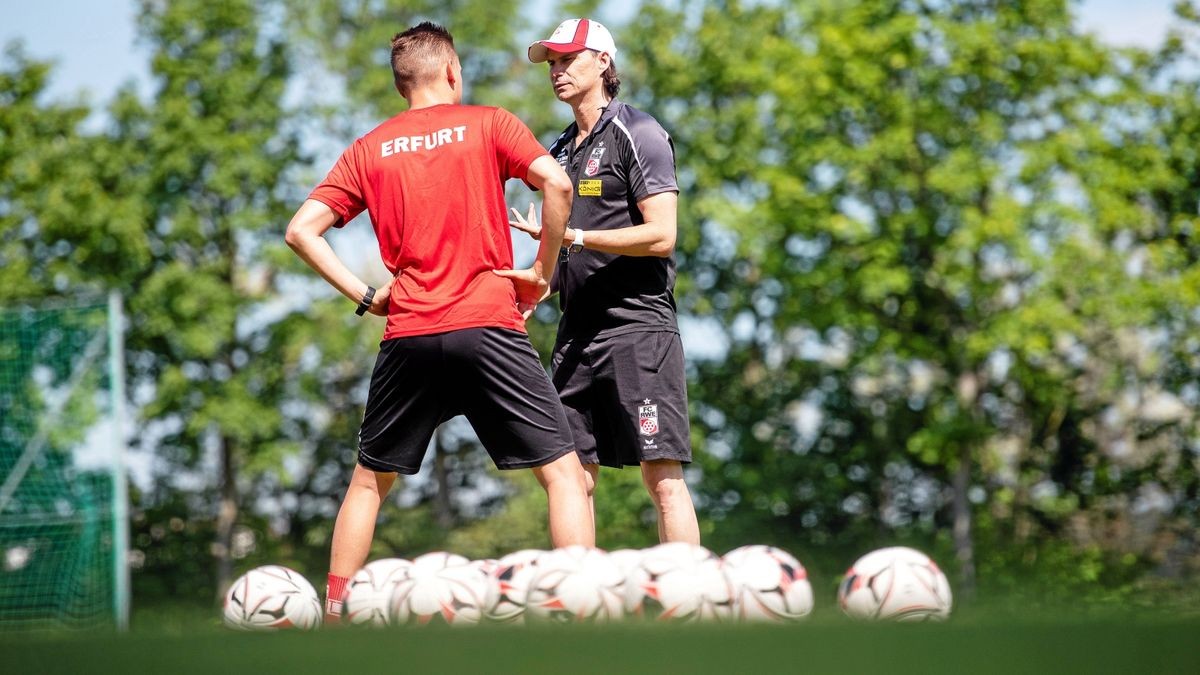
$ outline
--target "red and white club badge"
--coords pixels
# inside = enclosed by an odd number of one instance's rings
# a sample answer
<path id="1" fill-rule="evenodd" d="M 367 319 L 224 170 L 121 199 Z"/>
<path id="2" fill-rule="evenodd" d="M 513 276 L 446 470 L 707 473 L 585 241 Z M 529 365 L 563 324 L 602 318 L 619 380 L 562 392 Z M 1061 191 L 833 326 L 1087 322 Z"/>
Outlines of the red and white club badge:
<path id="1" fill-rule="evenodd" d="M 650 399 L 644 399 L 644 405 L 639 406 L 639 433 L 646 436 L 651 436 L 657 434 L 659 430 L 657 410 L 657 405 L 650 404 Z"/>
<path id="2" fill-rule="evenodd" d="M 599 172 L 600 162 L 605 152 L 606 148 L 602 145 L 593 150 L 590 157 L 587 162 L 585 168 L 585 175 L 589 176 L 594 176 Z"/>

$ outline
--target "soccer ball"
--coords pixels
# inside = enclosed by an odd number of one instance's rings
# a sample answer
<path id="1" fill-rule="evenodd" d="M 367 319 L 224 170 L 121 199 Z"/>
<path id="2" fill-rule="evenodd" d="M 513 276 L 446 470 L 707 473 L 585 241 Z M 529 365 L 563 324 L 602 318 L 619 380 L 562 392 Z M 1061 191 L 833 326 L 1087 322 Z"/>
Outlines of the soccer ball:
<path id="1" fill-rule="evenodd" d="M 534 549 L 525 549 L 504 556 L 498 560 L 492 575 L 498 585 L 498 601 L 488 610 L 487 615 L 490 620 L 505 623 L 517 622 L 523 618 L 525 610 L 525 601 L 530 583 L 536 575 L 538 562 L 548 552 Z"/>
<path id="2" fill-rule="evenodd" d="M 785 551 L 774 547 L 761 545 L 750 545 L 735 549 L 724 556 L 725 572 L 734 590 L 734 614 L 738 619 L 753 621 L 784 621 L 801 619 L 809 614 L 813 607 L 813 593 L 805 569 L 795 557 Z"/>
<path id="3" fill-rule="evenodd" d="M 498 562 L 496 559 L 479 559 L 477 560 L 471 560 L 468 564 L 476 567 L 486 574 L 491 575 L 496 569 Z"/>
<path id="4" fill-rule="evenodd" d="M 229 627 L 245 630 L 276 630 L 288 628 L 307 630 L 320 626 L 323 614 L 321 602 L 315 588 L 298 573 L 286 567 L 274 565 L 268 565 L 252 569 L 237 579 L 228 590 L 224 599 L 224 623 Z"/>
<path id="5" fill-rule="evenodd" d="M 344 603 L 344 621 L 353 625 L 366 625 L 381 626 L 388 625 L 390 621 L 388 609 L 392 591 L 396 583 L 406 578 L 413 565 L 411 561 L 395 558 L 390 558 L 370 562 L 356 573 L 348 583 Z"/>
<path id="6" fill-rule="evenodd" d="M 644 550 L 640 561 L 631 571 L 625 585 L 625 608 L 628 613 L 636 616 L 665 621 L 731 620 L 732 616 L 733 590 L 725 574 L 721 558 L 702 546 L 679 542 L 663 544 Z"/>
<path id="7" fill-rule="evenodd" d="M 412 560 L 413 565 L 417 572 L 434 571 L 448 567 L 468 564 L 470 561 L 463 556 L 453 553 L 438 551 L 423 554 L 417 557 Z"/>
<path id="8" fill-rule="evenodd" d="M 495 581 L 477 567 L 467 564 L 454 565 L 435 570 L 430 564 L 423 568 L 419 567 L 415 564 L 406 570 L 405 578 L 394 584 L 388 606 L 390 619 L 393 624 L 418 624 L 443 623 L 451 625 L 466 625 L 480 623 L 487 605 L 495 603 L 498 592 Z"/>
<path id="9" fill-rule="evenodd" d="M 905 547 L 891 547 L 874 551 L 863 556 L 848 570 L 838 589 L 839 604 L 846 614 L 857 619 L 872 620 L 876 619 L 906 621 L 943 620 L 949 616 L 952 604 L 951 591 L 946 577 L 929 557 L 919 551 Z"/>
<path id="10" fill-rule="evenodd" d="M 621 572 L 623 580 L 621 588 L 619 592 L 624 603 L 625 592 L 624 580 L 627 579 L 634 568 L 640 561 L 642 557 L 642 551 L 634 549 L 621 549 L 608 552 L 609 559 L 617 565 Z"/>
<path id="11" fill-rule="evenodd" d="M 620 569 L 602 550 L 575 545 L 552 551 L 538 560 L 536 575 L 530 583 L 525 603 L 528 621 L 577 622 L 604 622 L 622 618 L 622 600 L 620 592 L 624 579 Z"/>

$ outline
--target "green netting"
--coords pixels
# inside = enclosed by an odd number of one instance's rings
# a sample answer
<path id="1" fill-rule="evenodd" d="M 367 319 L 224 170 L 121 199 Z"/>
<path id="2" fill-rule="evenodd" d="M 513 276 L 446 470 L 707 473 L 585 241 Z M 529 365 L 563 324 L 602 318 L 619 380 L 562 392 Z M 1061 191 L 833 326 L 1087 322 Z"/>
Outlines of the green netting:
<path id="1" fill-rule="evenodd" d="M 85 470 L 78 467 L 75 455 L 109 443 L 103 432 L 116 433 L 110 413 L 109 351 L 106 306 L 96 304 L 72 307 L 0 309 L 0 629 L 84 628 L 112 622 L 114 616 L 113 495 L 111 479 L 104 468 Z"/>

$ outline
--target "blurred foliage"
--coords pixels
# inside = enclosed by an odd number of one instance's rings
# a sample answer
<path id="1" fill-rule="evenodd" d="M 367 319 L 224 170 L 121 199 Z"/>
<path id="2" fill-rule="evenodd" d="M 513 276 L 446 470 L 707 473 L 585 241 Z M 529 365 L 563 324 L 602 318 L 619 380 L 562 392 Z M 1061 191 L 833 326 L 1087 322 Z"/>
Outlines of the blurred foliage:
<path id="1" fill-rule="evenodd" d="M 816 545 L 920 536 L 932 546 L 950 531 L 963 575 L 972 559 L 971 515 L 986 516 L 982 536 L 1005 545 L 980 551 L 981 559 L 1013 551 L 1032 557 L 1054 540 L 1162 556 L 1131 521 L 1138 510 L 1152 511 L 1191 548 L 1196 502 L 1196 319 L 1193 229 L 1197 214 L 1193 151 L 1169 164 L 1160 149 L 1184 129 L 1159 129 L 1157 118 L 1184 125 L 1175 108 L 1195 90 L 1194 80 L 1171 82 L 1174 98 L 1159 93 L 1155 74 L 1184 72 L 1161 61 L 1194 57 L 1177 44 L 1169 57 L 1112 49 L 1077 31 L 1067 2 L 649 3 L 622 35 L 641 103 L 674 133 L 682 181 L 680 309 L 724 337 L 730 349 L 719 358 L 694 363 L 693 416 L 706 449 L 699 491 L 718 528 Z M 1120 537 L 1100 532 L 1103 517 L 1127 524 Z"/>
<path id="2" fill-rule="evenodd" d="M 689 470 L 707 543 L 718 552 L 752 541 L 790 547 L 826 582 L 869 547 L 903 542 L 929 550 L 962 580 L 978 575 L 982 591 L 1029 588 L 1029 597 L 1069 599 L 1082 591 L 1113 605 L 1198 572 L 1200 273 L 1196 232 L 1200 177 L 1196 10 L 1182 2 L 1172 34 L 1158 51 L 1110 47 L 1079 31 L 1067 0 L 819 0 L 772 2 L 650 0 L 608 22 L 621 49 L 622 97 L 657 116 L 675 140 L 681 190 L 677 300 L 701 351 L 688 360 L 696 463 Z M 212 565 L 291 561 L 318 579 L 349 468 L 379 324 L 358 319 L 281 245 L 285 222 L 319 168 L 297 150 L 303 128 L 341 146 L 403 108 L 387 67 L 390 36 L 423 19 L 443 22 L 454 32 L 468 81 L 467 102 L 509 107 L 547 143 L 570 119 L 524 48 L 566 17 L 603 11 L 599 3 L 332 1 L 307 2 L 143 2 L 140 27 L 153 52 L 154 94 L 141 101 L 129 87 L 111 104 L 103 132 L 83 132 L 86 105 L 44 100 L 48 67 L 10 48 L 0 70 L 0 297 L 5 303 L 119 287 L 130 295 L 130 383 L 141 415 L 139 441 L 156 452 L 156 485 L 137 497 L 136 546 L 146 556 L 134 582 L 142 596 L 174 597 L 228 576 Z M 479 557 L 546 545 L 544 496 L 529 475 L 496 473 L 468 432 L 440 435 L 431 469 L 400 482 L 381 519 L 373 555 L 411 555 L 443 547 Z M 604 471 L 597 494 L 598 542 L 611 548 L 648 545 L 655 537 L 652 512 L 636 471 Z M 557 313 L 541 308 L 530 334 L 545 355 Z M 284 104 L 288 83 L 310 94 Z M 514 184 L 511 203 L 523 207 L 529 194 Z M 218 519 L 222 498 L 238 515 Z"/>

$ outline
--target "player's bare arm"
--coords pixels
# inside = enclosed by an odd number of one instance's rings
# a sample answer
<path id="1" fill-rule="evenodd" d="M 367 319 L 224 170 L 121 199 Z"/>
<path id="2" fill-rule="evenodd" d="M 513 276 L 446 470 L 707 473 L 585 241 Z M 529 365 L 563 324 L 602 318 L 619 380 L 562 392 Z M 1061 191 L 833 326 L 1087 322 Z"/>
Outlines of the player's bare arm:
<path id="1" fill-rule="evenodd" d="M 607 253 L 637 257 L 668 257 L 673 253 L 677 234 L 677 193 L 665 192 L 646 197 L 637 204 L 645 222 L 638 225 L 611 230 L 585 230 L 584 248 Z M 540 240 L 543 233 L 535 218 L 531 217 L 533 212 L 532 205 L 528 216 L 523 216 L 513 208 L 514 220 L 510 220 L 510 225 Z M 576 232 L 573 228 L 567 227 L 561 239 L 561 247 L 568 247 L 573 244 Z"/>
<path id="2" fill-rule="evenodd" d="M 552 276 L 557 262 L 559 246 L 555 243 L 562 240 L 570 212 L 572 197 L 572 184 L 566 173 L 552 157 L 545 155 L 534 161 L 528 169 L 527 182 L 544 193 L 542 212 L 542 231 L 546 236 L 539 238 L 539 248 L 533 266 L 523 270 L 496 270 L 496 274 L 510 279 L 516 288 L 519 310 L 527 320 L 538 303 L 549 295 L 549 280 Z"/>
<path id="3" fill-rule="evenodd" d="M 323 235 L 338 223 L 340 216 L 324 203 L 314 199 L 308 199 L 299 208 L 288 225 L 285 237 L 286 243 L 311 267 L 336 289 L 355 303 L 360 302 L 368 290 L 368 285 L 347 268 L 333 250 Z M 368 311 L 373 314 L 387 316 L 392 281 L 389 282 L 377 290 Z"/>

